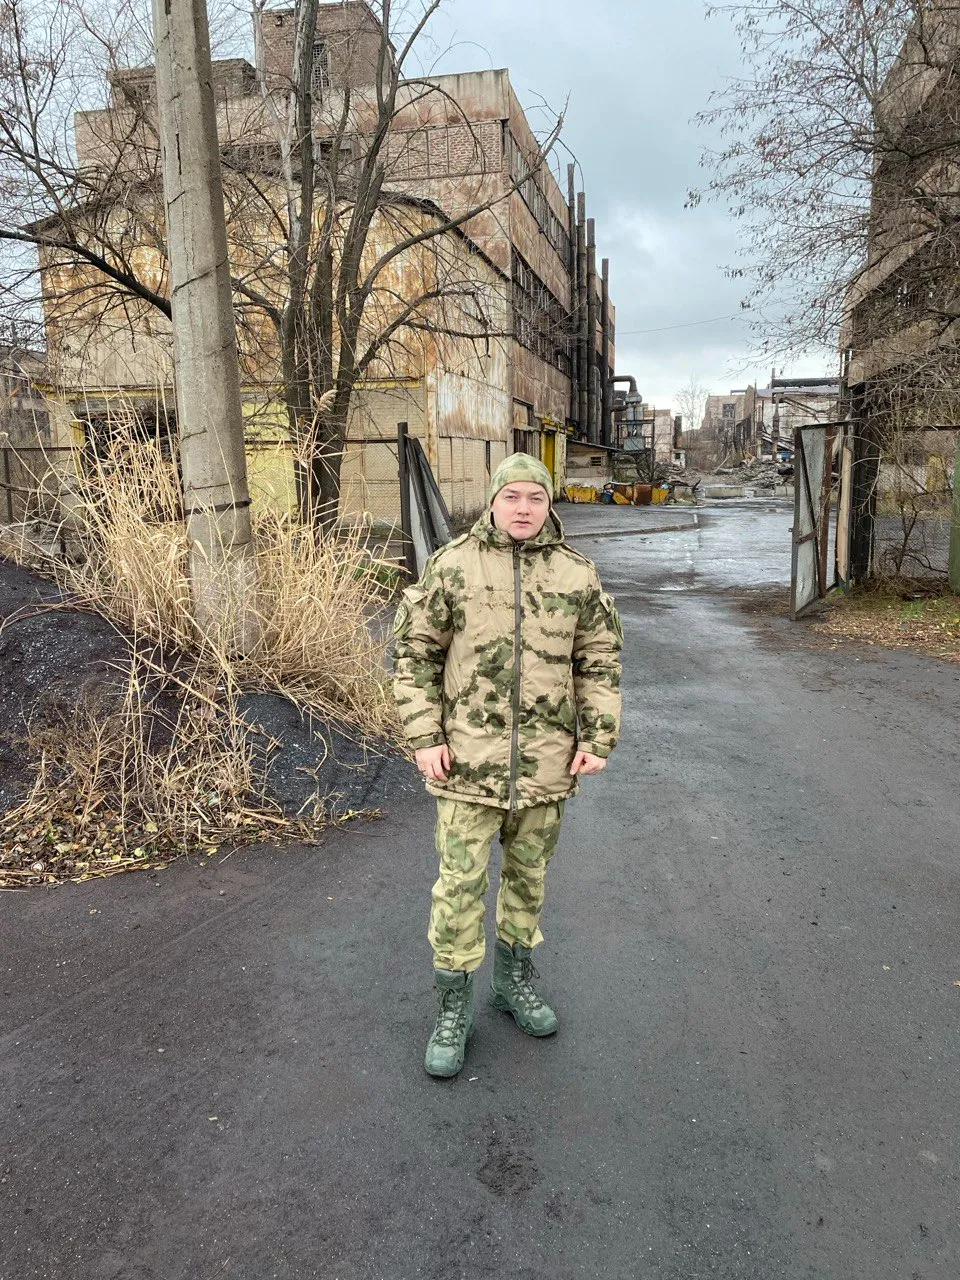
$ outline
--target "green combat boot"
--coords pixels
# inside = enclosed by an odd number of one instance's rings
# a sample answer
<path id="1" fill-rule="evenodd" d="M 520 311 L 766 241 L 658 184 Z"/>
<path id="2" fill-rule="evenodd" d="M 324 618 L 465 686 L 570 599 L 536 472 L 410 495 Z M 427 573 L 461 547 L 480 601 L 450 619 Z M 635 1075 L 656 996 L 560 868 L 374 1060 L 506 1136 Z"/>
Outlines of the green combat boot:
<path id="1" fill-rule="evenodd" d="M 492 982 L 493 1004 L 496 1008 L 512 1014 L 518 1026 L 527 1034 L 539 1037 L 551 1035 L 557 1031 L 558 1020 L 554 1012 L 540 997 L 532 984 L 532 979 L 540 976 L 532 965 L 531 950 L 516 942 L 512 948 L 505 942 L 497 938 L 495 949 L 494 972 Z"/>
<path id="2" fill-rule="evenodd" d="M 452 971 L 437 969 L 435 973 L 436 989 L 440 1004 L 436 1026 L 428 1042 L 425 1059 L 425 1069 L 431 1075 L 437 1077 L 452 1077 L 458 1074 L 463 1065 L 467 1041 L 474 1030 L 473 997 L 473 974 L 462 971 Z"/>

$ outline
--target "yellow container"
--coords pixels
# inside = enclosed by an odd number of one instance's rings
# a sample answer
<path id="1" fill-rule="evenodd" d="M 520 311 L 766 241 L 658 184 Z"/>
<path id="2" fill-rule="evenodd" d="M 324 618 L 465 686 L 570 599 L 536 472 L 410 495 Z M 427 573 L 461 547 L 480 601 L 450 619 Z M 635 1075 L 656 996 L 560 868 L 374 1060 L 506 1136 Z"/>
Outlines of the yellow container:
<path id="1" fill-rule="evenodd" d="M 574 484 L 567 484 L 563 492 L 565 497 L 570 501 L 576 503 L 596 503 L 599 499 L 599 495 L 598 491 L 594 486 Z"/>
<path id="2" fill-rule="evenodd" d="M 653 504 L 663 504 L 669 495 L 669 487 L 658 486 L 653 488 L 652 499 Z"/>

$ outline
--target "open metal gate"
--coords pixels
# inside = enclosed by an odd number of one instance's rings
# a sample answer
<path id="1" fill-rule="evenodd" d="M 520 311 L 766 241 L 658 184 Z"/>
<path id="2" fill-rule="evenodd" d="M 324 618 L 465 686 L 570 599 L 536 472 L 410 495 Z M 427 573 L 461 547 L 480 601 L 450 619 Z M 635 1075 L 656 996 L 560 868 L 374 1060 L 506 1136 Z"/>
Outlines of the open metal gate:
<path id="1" fill-rule="evenodd" d="M 793 531 L 790 614 L 794 620 L 811 611 L 836 586 L 845 585 L 849 577 L 849 536 L 852 457 L 850 427 L 846 421 L 799 426 L 795 433 L 795 505 Z"/>
<path id="2" fill-rule="evenodd" d="M 408 424 L 402 421 L 398 426 L 398 453 L 404 564 L 408 575 L 414 581 L 418 579 L 430 555 L 448 542 L 452 536 L 452 520 L 420 441 L 409 434 Z"/>

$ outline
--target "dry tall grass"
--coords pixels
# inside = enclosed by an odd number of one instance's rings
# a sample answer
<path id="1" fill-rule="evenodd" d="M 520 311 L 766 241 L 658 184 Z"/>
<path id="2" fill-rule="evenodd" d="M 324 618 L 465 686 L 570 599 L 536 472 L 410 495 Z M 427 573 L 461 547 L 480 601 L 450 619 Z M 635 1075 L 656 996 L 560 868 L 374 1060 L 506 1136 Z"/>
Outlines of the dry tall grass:
<path id="1" fill-rule="evenodd" d="M 287 821 L 264 797 L 265 759 L 272 747 L 257 736 L 235 711 L 238 690 L 278 692 L 321 719 L 332 719 L 364 738 L 393 738 L 396 725 L 385 669 L 386 629 L 376 625 L 395 585 L 395 568 L 375 555 L 361 534 L 323 537 L 267 514 L 255 519 L 256 592 L 252 604 L 258 640 L 247 654 L 231 653 L 228 638 L 238 634 L 233 618 L 225 617 L 212 629 L 198 627 L 191 608 L 188 554 L 176 468 L 154 443 L 124 442 L 55 496 L 66 515 L 62 532 L 44 546 L 20 544 L 19 558 L 41 566 L 66 590 L 118 624 L 130 639 L 129 669 L 123 675 L 124 696 L 110 706 L 82 704 L 61 723 L 36 732 L 29 746 L 38 763 L 35 783 L 23 804 L 0 820 L 0 886 L 47 882 L 147 865 L 181 852 L 275 834 L 287 838 L 305 834 L 303 823 Z M 18 555 L 8 536 L 3 551 Z"/>
<path id="2" fill-rule="evenodd" d="M 289 821 L 266 793 L 268 758 L 277 744 L 250 729 L 237 711 L 235 695 L 194 685 L 186 695 L 176 696 L 157 679 L 155 664 L 131 647 L 129 667 L 121 675 L 119 696 L 86 698 L 32 726 L 23 743 L 36 763 L 34 782 L 23 801 L 0 818 L 0 887 L 22 887 L 157 866 L 183 853 L 198 850 L 213 854 L 224 842 L 233 846 L 259 839 L 308 837 L 307 824 Z"/>
<path id="3" fill-rule="evenodd" d="M 233 619 L 225 616 L 214 629 L 201 630 L 193 617 L 179 485 L 176 471 L 155 443 L 117 444 L 105 460 L 91 464 L 72 492 L 70 522 L 83 556 L 66 560 L 51 555 L 50 565 L 62 587 L 88 601 L 135 636 L 147 638 L 168 653 L 191 654 L 203 676 L 249 690 L 276 690 L 323 717 L 337 718 L 372 736 L 390 735 L 395 717 L 384 673 L 385 638 L 369 623 L 386 606 L 392 586 L 393 566 L 376 557 L 362 532 L 324 538 L 272 514 L 255 517 L 256 594 L 252 604 L 259 639 L 250 652 L 240 655 L 230 652 L 229 639 L 237 632 Z"/>

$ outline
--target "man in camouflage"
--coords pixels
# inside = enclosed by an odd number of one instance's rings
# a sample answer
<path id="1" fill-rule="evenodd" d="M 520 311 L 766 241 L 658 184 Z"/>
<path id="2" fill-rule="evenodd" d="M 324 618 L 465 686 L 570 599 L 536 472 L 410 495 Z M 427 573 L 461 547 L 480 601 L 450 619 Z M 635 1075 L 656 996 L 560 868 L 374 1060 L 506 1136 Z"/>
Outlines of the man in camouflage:
<path id="1" fill-rule="evenodd" d="M 429 559 L 420 582 L 406 590 L 395 620 L 394 688 L 403 726 L 428 789 L 438 800 L 436 838 L 441 870 L 433 891 L 429 929 L 440 1009 L 424 1062 L 430 1075 L 453 1076 L 460 1070 L 473 1024 L 473 974 L 484 958 L 484 900 L 491 841 L 499 832 L 503 853 L 497 909 L 493 1001 L 529 1035 L 546 1036 L 557 1030 L 557 1017 L 535 990 L 531 952 L 539 943 L 546 867 L 556 847 L 566 798 L 577 792 L 579 775 L 600 773 L 619 738 L 621 626 L 612 598 L 603 592 L 594 564 L 565 543 L 560 522 L 552 509 L 552 479 L 537 459 L 518 452 L 504 460 L 490 481 L 490 507 L 467 534 L 449 543 Z"/>

